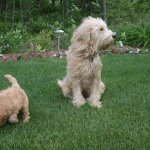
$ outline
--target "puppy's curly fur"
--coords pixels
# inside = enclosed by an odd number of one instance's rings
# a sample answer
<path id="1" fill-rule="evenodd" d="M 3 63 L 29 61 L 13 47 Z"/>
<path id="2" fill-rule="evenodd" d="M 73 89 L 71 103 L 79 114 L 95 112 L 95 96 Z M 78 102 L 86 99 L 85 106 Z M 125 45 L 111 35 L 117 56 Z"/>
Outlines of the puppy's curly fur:
<path id="1" fill-rule="evenodd" d="M 69 97 L 72 99 L 73 105 L 77 106 L 77 107 L 81 106 L 87 102 L 92 106 L 98 107 L 99 108 L 102 106 L 100 101 L 99 103 L 102 94 L 104 93 L 105 87 L 104 83 L 101 80 L 101 72 L 102 64 L 99 55 L 100 50 L 102 50 L 106 49 L 109 45 L 113 44 L 115 35 L 112 31 L 108 29 L 106 23 L 100 18 L 95 18 L 89 17 L 84 19 L 81 25 L 75 31 L 71 40 L 71 45 L 67 53 L 67 75 L 62 81 L 58 79 L 58 84 L 62 89 L 63 93 L 65 97 Z M 86 100 L 84 99 L 87 98 Z"/>
<path id="2" fill-rule="evenodd" d="M 17 114 L 18 114 L 21 109 L 23 116 L 23 122 L 28 122 L 29 118 L 30 119 L 28 107 L 28 98 L 26 94 L 23 89 L 21 89 L 16 79 L 12 76 L 8 74 L 3 76 L 8 79 L 11 84 L 12 82 L 12 86 L 8 88 L 5 90 L 1 90 L 0 93 L 0 126 L 4 125 L 6 122 L 7 120 L 7 118 L 10 123 L 14 123 L 18 122 Z"/>

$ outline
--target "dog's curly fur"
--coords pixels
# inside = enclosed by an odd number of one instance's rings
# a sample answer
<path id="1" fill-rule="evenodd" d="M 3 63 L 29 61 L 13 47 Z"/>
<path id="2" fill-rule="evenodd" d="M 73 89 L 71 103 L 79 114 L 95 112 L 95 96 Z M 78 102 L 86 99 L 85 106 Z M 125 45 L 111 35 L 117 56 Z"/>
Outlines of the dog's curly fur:
<path id="1" fill-rule="evenodd" d="M 77 107 L 81 106 L 86 103 L 86 101 L 92 106 L 94 106 L 100 108 L 102 105 L 100 101 L 101 95 L 104 93 L 105 87 L 104 83 L 101 80 L 101 72 L 102 64 L 99 55 L 100 50 L 102 50 L 106 49 L 109 45 L 113 44 L 115 35 L 112 31 L 108 29 L 106 23 L 100 18 L 96 18 L 88 17 L 83 20 L 83 21 L 81 25 L 75 31 L 71 40 L 71 45 L 67 53 L 67 76 L 62 80 L 64 81 L 58 80 L 58 84 L 62 89 L 63 93 L 65 97 L 69 97 L 72 99 L 73 105 L 77 106 Z M 84 99 L 87 98 L 86 100 Z"/>
<path id="2" fill-rule="evenodd" d="M 15 123 L 18 122 L 17 114 L 18 114 L 21 109 L 23 116 L 23 122 L 28 122 L 29 118 L 30 119 L 28 107 L 28 98 L 26 94 L 23 89 L 21 89 L 16 79 L 12 76 L 8 74 L 3 76 L 8 79 L 11 84 L 12 82 L 12 86 L 8 88 L 5 90 L 1 90 L 0 93 L 0 126 L 4 125 L 5 124 L 7 120 L 11 123 Z"/>

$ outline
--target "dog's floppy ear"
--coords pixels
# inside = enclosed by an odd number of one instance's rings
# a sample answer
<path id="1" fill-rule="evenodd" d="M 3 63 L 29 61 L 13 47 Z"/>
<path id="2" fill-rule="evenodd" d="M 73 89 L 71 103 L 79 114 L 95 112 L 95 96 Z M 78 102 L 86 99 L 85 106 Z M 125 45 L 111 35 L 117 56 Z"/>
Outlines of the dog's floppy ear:
<path id="1" fill-rule="evenodd" d="M 91 36 L 92 29 L 91 28 L 85 29 L 87 28 L 78 28 L 74 33 L 72 38 L 71 41 L 72 44 L 76 44 L 75 43 L 79 46 L 87 47 L 91 44 L 92 40 L 92 34 Z"/>

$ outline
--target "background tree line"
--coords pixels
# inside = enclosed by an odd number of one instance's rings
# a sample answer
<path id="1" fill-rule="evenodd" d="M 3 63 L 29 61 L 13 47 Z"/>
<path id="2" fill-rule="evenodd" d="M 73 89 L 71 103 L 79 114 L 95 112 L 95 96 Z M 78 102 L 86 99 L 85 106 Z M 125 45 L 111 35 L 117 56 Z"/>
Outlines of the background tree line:
<path id="1" fill-rule="evenodd" d="M 0 0 L 0 18 L 1 23 L 5 23 L 3 25 L 5 29 L 5 33 L 9 28 L 14 28 L 15 24 L 19 22 L 22 25 L 28 25 L 33 23 L 34 21 L 39 22 L 41 21 L 47 23 L 45 22 L 52 24 L 56 21 L 63 24 L 64 27 L 69 27 L 73 22 L 77 25 L 81 22 L 82 18 L 91 15 L 89 16 L 97 17 L 101 17 L 106 20 L 107 19 L 108 24 L 113 25 L 115 25 L 121 23 L 137 22 L 150 17 L 150 1 L 148 0 L 93 0 L 22 0 Z M 106 14 L 107 11 L 107 16 Z"/>
<path id="2" fill-rule="evenodd" d="M 150 25 L 148 24 L 150 21 L 150 0 L 0 0 L 0 53 L 15 52 L 20 51 L 27 51 L 34 50 L 38 51 L 45 50 L 52 50 L 56 49 L 57 39 L 56 34 L 53 32 L 57 29 L 61 29 L 65 31 L 62 39 L 62 48 L 66 49 L 70 45 L 70 41 L 72 34 L 83 18 L 89 16 L 96 17 L 100 17 L 104 19 L 112 30 L 117 32 L 117 36 L 116 41 L 122 40 L 124 44 L 138 46 L 150 46 Z"/>

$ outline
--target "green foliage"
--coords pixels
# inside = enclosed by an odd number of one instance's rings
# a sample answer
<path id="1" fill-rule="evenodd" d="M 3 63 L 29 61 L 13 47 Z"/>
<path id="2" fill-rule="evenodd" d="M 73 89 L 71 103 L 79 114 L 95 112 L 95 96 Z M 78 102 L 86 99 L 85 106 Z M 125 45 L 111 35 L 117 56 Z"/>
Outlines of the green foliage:
<path id="1" fill-rule="evenodd" d="M 36 46 L 35 50 L 40 51 L 41 50 L 45 50 L 43 49 L 48 50 L 53 49 L 55 48 L 51 47 L 51 32 L 48 30 L 44 30 L 40 31 L 41 32 L 37 35 L 36 40 Z"/>
<path id="2" fill-rule="evenodd" d="M 103 2 L 98 0 L 83 1 L 69 0 L 62 1 L 58 0 L 50 1 L 49 0 L 39 1 L 34 0 L 28 1 L 29 0 L 19 1 L 10 0 L 5 2 L 3 1 L 1 2 L 3 6 L 1 11 L 0 35 L 2 35 L 0 39 L 0 52 L 16 52 L 21 50 L 21 44 L 24 47 L 29 48 L 29 44 L 37 35 L 40 40 L 39 40 L 36 46 L 38 50 L 43 49 L 50 47 L 50 49 L 55 48 L 57 43 L 57 38 L 54 32 L 56 29 L 60 29 L 66 31 L 61 39 L 61 48 L 66 49 L 70 44 L 70 40 L 75 29 L 81 22 L 83 18 L 88 16 L 99 17 L 103 18 Z M 117 32 L 117 39 L 122 40 L 124 44 L 134 45 L 137 44 L 137 46 L 149 46 L 149 37 L 146 35 L 149 34 L 148 27 L 139 27 L 142 29 L 137 29 L 137 31 L 131 29 L 131 23 L 135 23 L 143 21 L 143 20 L 150 21 L 150 1 L 146 0 L 106 0 L 107 16 L 107 24 L 112 26 L 113 31 Z M 43 33 L 44 29 L 50 31 L 50 36 L 48 39 L 42 40 Z M 16 36 L 10 33 L 15 31 Z M 49 46 L 48 41 L 51 41 L 51 45 Z M 22 31 L 18 33 L 14 30 Z M 22 37 L 18 37 L 20 33 Z M 5 34 L 8 32 L 7 37 Z M 32 38 L 30 37 L 32 34 Z"/>
<path id="3" fill-rule="evenodd" d="M 78 24 L 81 22 L 79 21 L 83 19 L 82 18 L 79 7 L 76 5 L 69 5 L 68 12 L 68 16 L 66 20 L 65 18 L 64 26 L 68 28 L 71 26 L 73 25 L 71 24 Z"/>
<path id="4" fill-rule="evenodd" d="M 103 11 L 99 11 L 104 9 L 103 8 L 102 5 L 103 7 L 102 2 L 102 1 L 97 0 L 92 2 L 91 2 L 90 6 L 90 10 L 91 10 L 90 14 L 85 15 L 88 16 L 90 16 L 88 15 L 95 17 L 99 17 L 103 18 Z"/>
<path id="5" fill-rule="evenodd" d="M 5 22 L 4 24 L 4 22 L 0 22 L 0 34 L 3 34 L 8 33 L 6 32 L 11 30 L 11 26 L 9 22 Z"/>
<path id="6" fill-rule="evenodd" d="M 48 24 L 50 23 L 46 23 L 46 20 L 45 22 L 44 17 L 42 17 L 44 18 L 40 17 L 36 20 L 35 21 L 32 17 L 30 20 L 26 25 L 29 31 L 33 34 L 38 33 L 42 30 L 44 29 L 48 29 L 50 25 Z"/>
<path id="7" fill-rule="evenodd" d="M 0 46 L 1 44 L 0 48 L 0 52 L 2 53 L 15 52 L 19 51 L 17 50 L 20 49 L 23 43 L 23 39 L 21 33 L 21 31 L 16 29 L 17 30 L 12 30 L 3 35 L 1 35 L 0 40 Z"/>
<path id="8" fill-rule="evenodd" d="M 107 16 L 108 24 L 113 24 L 113 25 L 117 24 L 121 24 L 123 22 L 132 22 L 137 21 L 135 6 L 134 8 L 132 5 L 131 6 L 127 0 L 113 0 L 109 1 L 106 1 L 107 9 Z"/>
<path id="9" fill-rule="evenodd" d="M 117 34 L 117 40 L 122 40 L 124 44 L 132 46 L 140 47 L 139 46 L 145 47 L 149 47 L 150 45 L 150 25 L 149 23 L 145 23 L 143 22 L 139 24 L 131 24 L 125 27 L 120 28 L 120 29 Z"/>
<path id="10" fill-rule="evenodd" d="M 73 19 L 72 21 L 72 24 L 70 28 L 66 29 L 63 37 L 62 38 L 62 43 L 61 41 L 62 48 L 67 49 L 71 43 L 70 43 L 72 35 L 73 35 L 73 33 L 77 27 L 74 23 Z"/>
<path id="11" fill-rule="evenodd" d="M 145 47 L 149 47 L 150 45 L 150 24 L 142 23 L 140 24 L 131 26 L 130 30 L 127 31 L 127 38 L 128 36 L 127 41 L 127 43 L 130 45 L 141 46 Z"/>
<path id="12" fill-rule="evenodd" d="M 121 33 L 121 41 L 125 42 L 123 43 L 126 44 L 127 44 L 127 39 L 126 32 L 122 32 L 124 33 Z"/>

